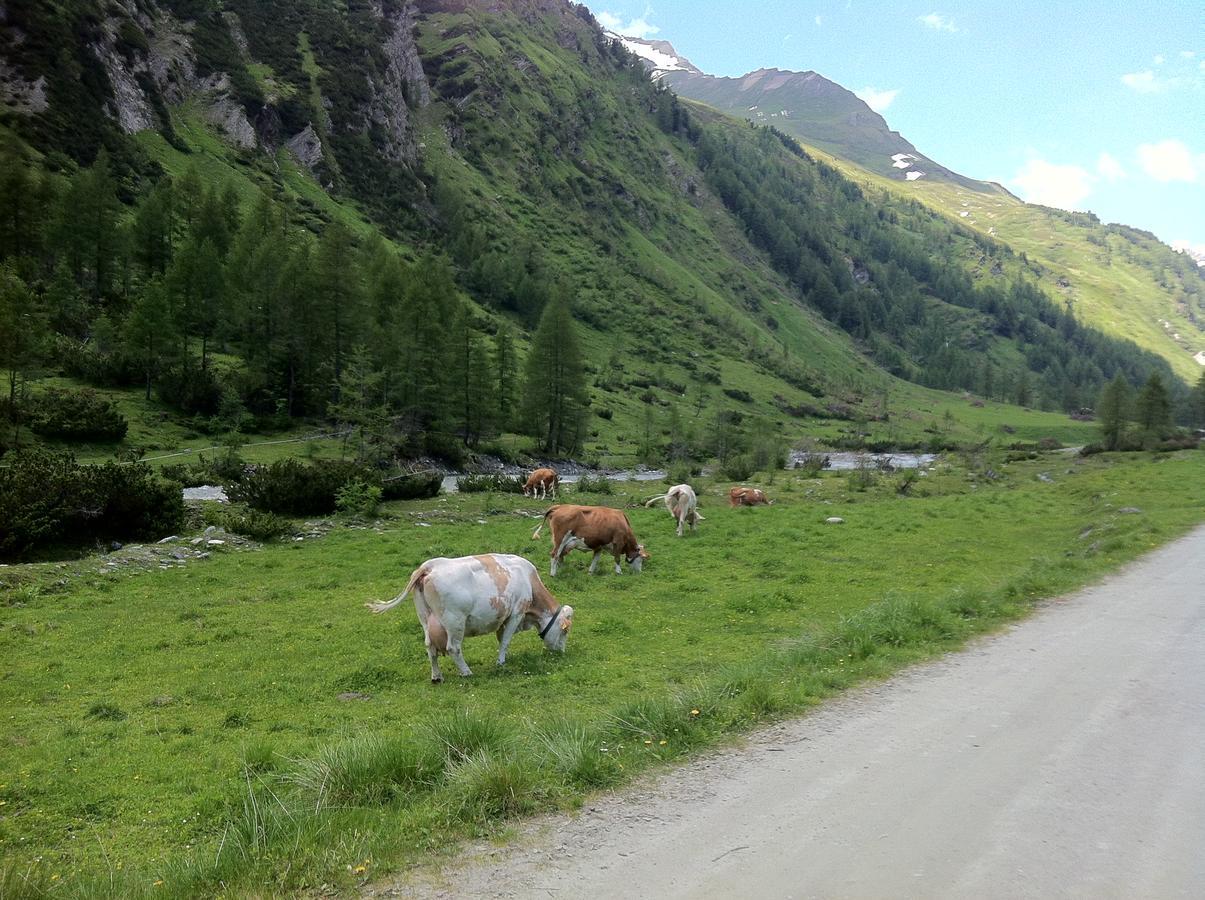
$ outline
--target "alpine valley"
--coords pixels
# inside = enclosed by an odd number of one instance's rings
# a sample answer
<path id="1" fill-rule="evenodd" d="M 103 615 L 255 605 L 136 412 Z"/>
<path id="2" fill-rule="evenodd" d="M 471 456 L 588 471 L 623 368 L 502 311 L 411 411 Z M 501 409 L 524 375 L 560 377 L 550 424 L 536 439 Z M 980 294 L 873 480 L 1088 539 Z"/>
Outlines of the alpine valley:
<path id="1" fill-rule="evenodd" d="M 6 322 L 25 321 L 28 340 L 7 344 L 8 414 L 17 422 L 23 390 L 85 382 L 117 392 L 133 423 L 126 444 L 158 450 L 177 446 L 164 421 L 204 430 L 283 431 L 304 422 L 349 420 L 349 393 L 386 410 L 397 451 L 460 458 L 458 447 L 528 433 L 538 449 L 607 461 L 714 456 L 704 436 L 717 421 L 744 442 L 756 431 L 857 440 L 868 431 L 844 423 L 896 417 L 895 442 L 932 441 L 932 412 L 950 399 L 925 387 L 1059 413 L 1088 407 L 1117 373 L 1137 386 L 1157 371 L 1179 401 L 1199 371 L 1205 286 L 1196 265 L 1142 232 L 1021 203 L 997 186 L 965 179 L 924 156 L 849 92 L 813 73 L 758 71 L 738 80 L 708 77 L 665 46 L 614 39 L 582 7 L 557 0 L 368 0 L 339 5 L 313 0 L 7 0 L 0 8 L 3 180 L 0 207 Z M 530 338 L 547 311 L 578 338 L 557 361 Z M 998 421 L 966 411 L 943 429 L 969 435 Z M 1015 427 L 1055 428 L 1017 409 Z"/>

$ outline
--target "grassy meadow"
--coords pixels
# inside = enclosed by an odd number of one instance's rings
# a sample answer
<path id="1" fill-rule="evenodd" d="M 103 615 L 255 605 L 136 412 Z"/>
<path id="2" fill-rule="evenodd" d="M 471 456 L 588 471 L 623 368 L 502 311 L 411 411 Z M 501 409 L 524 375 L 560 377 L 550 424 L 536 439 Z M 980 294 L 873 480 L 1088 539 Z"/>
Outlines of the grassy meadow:
<path id="1" fill-rule="evenodd" d="M 722 499 L 729 483 L 698 479 L 704 521 L 696 535 L 677 539 L 665 508 L 630 510 L 635 530 L 652 554 L 642 575 L 587 575 L 588 554 L 575 554 L 549 588 L 578 612 L 565 656 L 551 656 L 531 632 L 517 636 L 505 669 L 495 668 L 496 641 L 486 636 L 465 642 L 474 677 L 431 686 L 419 626 L 408 604 L 383 617 L 371 616 L 362 603 L 395 595 L 422 559 L 491 551 L 521 553 L 547 573 L 548 538 L 530 540 L 541 505 L 514 495 L 460 495 L 388 505 L 375 523 L 344 523 L 322 538 L 228 553 L 169 569 L 67 578 L 74 564 L 49 562 L 0 570 L 0 709 L 0 896 L 257 896 L 311 890 L 345 891 L 469 835 L 500 833 L 512 816 L 576 805 L 591 792 L 775 716 L 805 709 L 842 688 L 948 649 L 1205 521 L 1205 453 L 1077 457 L 1062 452 L 1011 462 L 1001 455 L 947 457 L 904 490 L 904 473 L 776 473 L 756 482 L 778 501 L 772 507 L 729 509 Z M 621 506 L 665 490 L 659 483 L 616 485 L 612 496 L 586 495 L 582 501 Z"/>

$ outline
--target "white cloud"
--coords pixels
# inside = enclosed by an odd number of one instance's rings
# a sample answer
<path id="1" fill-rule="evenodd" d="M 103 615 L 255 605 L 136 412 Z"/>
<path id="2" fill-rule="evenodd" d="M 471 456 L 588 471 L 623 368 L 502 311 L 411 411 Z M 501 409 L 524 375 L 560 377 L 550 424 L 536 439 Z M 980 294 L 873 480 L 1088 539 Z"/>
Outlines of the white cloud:
<path id="1" fill-rule="evenodd" d="M 1154 65 L 1162 65 L 1165 61 L 1165 57 L 1161 54 L 1154 56 L 1153 61 Z"/>
<path id="2" fill-rule="evenodd" d="M 1184 50 L 1179 52 L 1179 56 L 1183 59 L 1188 60 L 1195 58 L 1195 52 L 1193 51 Z"/>
<path id="3" fill-rule="evenodd" d="M 1182 181 L 1191 183 L 1196 182 L 1201 173 L 1202 158 L 1195 158 L 1187 146 L 1180 140 L 1168 139 L 1156 143 L 1140 145 L 1137 150 L 1139 161 L 1146 173 L 1154 179 L 1161 182 Z"/>
<path id="4" fill-rule="evenodd" d="M 1028 202 L 1071 210 L 1082 209 L 1081 203 L 1092 191 L 1094 178 L 1090 172 L 1078 166 L 1055 164 L 1036 158 L 1028 161 L 1010 182 L 1019 187 L 1022 198 Z"/>
<path id="5" fill-rule="evenodd" d="M 1166 83 L 1158 79 L 1152 70 L 1143 70 L 1145 71 L 1124 74 L 1121 78 L 1122 83 L 1138 93 L 1156 93 L 1166 89 Z"/>
<path id="6" fill-rule="evenodd" d="M 939 31 L 956 32 L 959 30 L 956 26 L 953 20 L 935 12 L 919 17 L 918 21 L 928 27 Z"/>
<path id="7" fill-rule="evenodd" d="M 1102 152 L 1099 157 L 1097 162 L 1096 169 L 1097 173 L 1107 181 L 1112 182 L 1124 178 L 1126 174 L 1122 166 L 1118 160 L 1110 154 L 1106 152 Z"/>
<path id="8" fill-rule="evenodd" d="M 660 28 L 648 22 L 646 18 L 643 16 L 632 20 L 627 26 L 619 29 L 619 33 L 625 36 L 641 39 L 646 39 L 659 32 Z"/>
<path id="9" fill-rule="evenodd" d="M 606 11 L 596 13 L 595 17 L 603 28 L 623 36 L 640 39 L 646 39 L 658 33 L 660 28 L 652 24 L 648 20 L 652 13 L 651 7 L 646 7 L 644 12 L 640 17 L 634 18 L 624 25 L 622 17 Z"/>
<path id="10" fill-rule="evenodd" d="M 820 15 L 816 15 L 814 18 L 815 25 L 818 27 L 821 27 L 823 22 L 823 17 Z M 1202 64 L 1205 65 L 1205 63 Z"/>
<path id="11" fill-rule="evenodd" d="M 854 91 L 855 95 L 861 99 L 873 110 L 880 113 L 888 108 L 900 92 L 900 89 L 886 90 L 879 90 L 873 87 L 865 87 L 860 90 Z"/>

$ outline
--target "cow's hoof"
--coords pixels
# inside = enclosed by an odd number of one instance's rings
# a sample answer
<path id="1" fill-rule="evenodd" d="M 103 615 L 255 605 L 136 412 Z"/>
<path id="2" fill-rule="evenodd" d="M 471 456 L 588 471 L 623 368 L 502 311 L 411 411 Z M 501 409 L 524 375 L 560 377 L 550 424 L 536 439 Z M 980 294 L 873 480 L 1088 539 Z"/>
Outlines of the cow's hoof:
<path id="1" fill-rule="evenodd" d="M 434 677 L 430 679 L 432 684 L 441 684 L 443 680 L 442 677 Z"/>

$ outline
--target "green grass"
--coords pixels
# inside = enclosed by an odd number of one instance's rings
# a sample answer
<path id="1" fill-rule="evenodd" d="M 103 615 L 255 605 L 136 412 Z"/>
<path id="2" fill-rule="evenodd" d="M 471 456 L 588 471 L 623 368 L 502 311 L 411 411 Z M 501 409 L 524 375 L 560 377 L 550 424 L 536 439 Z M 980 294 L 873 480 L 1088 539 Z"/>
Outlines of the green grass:
<path id="1" fill-rule="evenodd" d="M 23 586 L 0 599 L 0 705 L 7 719 L 0 747 L 0 885 L 16 896 L 33 893 L 21 873 L 65 896 L 154 894 L 157 879 L 172 894 L 295 891 L 334 883 L 345 889 L 470 834 L 492 833 L 508 817 L 575 804 L 587 793 L 765 719 L 810 706 L 840 688 L 948 648 L 1181 533 L 1205 517 L 1205 455 L 1184 452 L 1164 457 L 1047 457 L 1011 465 L 998 457 L 942 464 L 901 497 L 897 475 L 874 475 L 865 490 L 835 472 L 813 480 L 782 472 L 760 482 L 779 502 L 769 508 L 729 510 L 721 498 L 728 484 L 699 481 L 705 520 L 696 536 L 676 539 L 664 509 L 632 509 L 629 516 L 652 556 L 641 576 L 588 576 L 586 554 L 573 556 L 549 588 L 578 611 L 567 654 L 554 657 L 528 633 L 517 637 L 504 670 L 494 667 L 495 641 L 478 637 L 465 645 L 474 678 L 429 685 L 420 627 L 408 610 L 373 618 L 361 603 L 393 595 L 423 558 L 491 550 L 522 553 L 547 572 L 547 540 L 532 542 L 533 520 L 514 513 L 543 508 L 513 495 L 475 494 L 393 505 L 378 529 L 339 528 L 321 540 L 270 545 L 260 552 L 222 554 L 186 569 L 59 581 L 71 563 L 13 567 Z M 626 485 L 605 501 L 614 505 L 655 494 L 662 485 Z M 843 527 L 821 524 L 831 514 L 845 518 Z"/>
<path id="2" fill-rule="evenodd" d="M 912 197 L 966 226 L 1001 241 L 1039 267 L 1044 290 L 1059 302 L 1071 302 L 1080 320 L 1108 334 L 1124 338 L 1167 359 L 1177 375 L 1191 385 L 1199 378 L 1202 369 L 1191 356 L 1205 346 L 1205 330 L 1192 312 L 1193 301 L 1183 291 L 1173 264 L 1190 271 L 1192 264 L 1174 257 L 1171 250 L 1146 237 L 1126 238 L 1099 225 L 1077 224 L 1043 206 L 1026 204 L 1005 193 L 981 193 L 944 180 L 921 179 L 906 183 L 872 173 L 850 162 L 817 150 L 817 155 L 838 168 L 847 177 L 878 190 Z"/>

